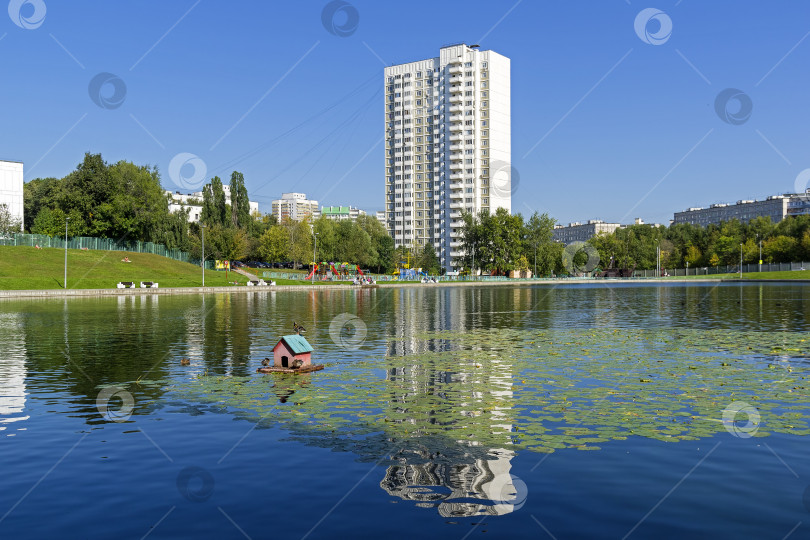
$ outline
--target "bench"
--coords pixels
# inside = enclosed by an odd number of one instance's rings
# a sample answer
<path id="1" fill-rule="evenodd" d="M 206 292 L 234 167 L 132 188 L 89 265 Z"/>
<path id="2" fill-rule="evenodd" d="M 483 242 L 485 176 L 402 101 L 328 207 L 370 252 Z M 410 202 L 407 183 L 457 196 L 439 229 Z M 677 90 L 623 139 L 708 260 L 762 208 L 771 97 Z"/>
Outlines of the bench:
<path id="1" fill-rule="evenodd" d="M 265 282 L 262 278 L 258 280 L 251 280 L 246 283 L 247 286 L 261 286 L 276 285 L 275 281 L 271 281 L 270 283 Z"/>
<path id="2" fill-rule="evenodd" d="M 158 283 L 156 282 L 142 282 L 144 281 L 140 282 L 140 287 L 143 288 L 158 288 Z"/>
<path id="3" fill-rule="evenodd" d="M 117 288 L 121 289 L 122 288 L 135 288 L 135 286 L 134 282 L 120 282 L 117 284 Z"/>

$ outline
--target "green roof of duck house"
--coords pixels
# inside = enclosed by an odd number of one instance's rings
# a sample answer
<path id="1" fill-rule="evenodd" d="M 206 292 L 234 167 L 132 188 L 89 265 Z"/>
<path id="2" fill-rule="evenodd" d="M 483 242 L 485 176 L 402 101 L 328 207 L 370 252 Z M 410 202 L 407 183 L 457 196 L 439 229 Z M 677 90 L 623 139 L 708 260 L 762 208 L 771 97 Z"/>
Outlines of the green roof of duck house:
<path id="1" fill-rule="evenodd" d="M 292 335 L 286 335 L 281 338 L 288 346 L 293 353 L 297 355 L 300 354 L 314 351 L 313 347 L 308 342 L 304 337 L 296 334 Z"/>

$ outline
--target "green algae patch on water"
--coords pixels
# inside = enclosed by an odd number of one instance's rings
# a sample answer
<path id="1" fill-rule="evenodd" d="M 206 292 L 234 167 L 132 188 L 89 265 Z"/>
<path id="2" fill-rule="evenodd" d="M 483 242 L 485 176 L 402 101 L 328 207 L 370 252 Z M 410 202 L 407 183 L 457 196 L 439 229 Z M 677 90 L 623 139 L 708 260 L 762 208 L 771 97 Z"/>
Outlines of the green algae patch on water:
<path id="1" fill-rule="evenodd" d="M 484 452 L 498 448 L 521 449 L 544 453 L 565 449 L 594 450 L 634 436 L 670 443 L 696 440 L 727 432 L 762 437 L 774 434 L 810 435 L 809 348 L 802 334 L 680 328 L 640 329 L 590 328 L 537 330 L 529 333 L 509 329 L 427 333 L 413 336 L 413 354 L 366 357 L 355 361 L 335 362 L 322 372 L 302 375 L 262 375 L 243 377 L 201 375 L 173 387 L 174 395 L 231 411 L 262 426 L 277 426 L 290 431 L 292 437 L 321 446 L 351 450 L 366 456 L 385 454 L 392 448 L 423 447 L 426 439 L 448 451 L 454 447 L 477 448 Z M 743 403 L 750 407 L 729 423 L 727 410 L 732 403 Z"/>

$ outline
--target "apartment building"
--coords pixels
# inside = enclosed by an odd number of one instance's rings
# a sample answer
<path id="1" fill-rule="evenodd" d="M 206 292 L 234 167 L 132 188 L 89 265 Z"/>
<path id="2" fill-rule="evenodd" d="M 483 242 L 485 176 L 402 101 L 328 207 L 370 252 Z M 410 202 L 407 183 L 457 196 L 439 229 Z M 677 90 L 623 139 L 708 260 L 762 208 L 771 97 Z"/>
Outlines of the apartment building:
<path id="1" fill-rule="evenodd" d="M 449 270 L 454 268 L 456 259 L 464 254 L 461 248 L 462 213 L 504 208 L 511 212 L 511 150 L 510 59 L 493 51 L 481 50 L 475 45 L 457 44 L 440 48 L 438 57 L 388 67 L 384 69 L 385 101 L 385 224 L 397 247 L 403 246 L 419 250 L 425 244 L 432 244 L 443 266 Z"/>
<path id="2" fill-rule="evenodd" d="M 6 161 L 0 160 L 0 204 L 7 206 L 13 220 L 18 220 L 22 226 L 24 216 L 23 195 L 23 162 Z"/>
<path id="3" fill-rule="evenodd" d="M 309 217 L 316 218 L 319 214 L 318 205 L 318 201 L 308 199 L 305 193 L 283 193 L 280 199 L 276 199 L 272 201 L 272 213 L 280 223 L 286 219 L 294 221 L 300 221 Z"/>
<path id="4" fill-rule="evenodd" d="M 595 236 L 601 233 L 611 234 L 622 225 L 616 223 L 606 223 L 602 220 L 590 220 L 585 223 L 577 222 L 573 222 L 566 226 L 558 225 L 553 229 L 552 234 L 553 240 L 567 244 L 578 241 L 586 241 Z M 639 224 L 639 219 L 635 224 Z"/>
<path id="5" fill-rule="evenodd" d="M 695 207 L 674 214 L 674 224 L 687 223 L 694 225 L 706 226 L 736 219 L 741 222 L 746 222 L 761 216 L 770 217 L 773 223 L 779 222 L 788 215 L 789 204 L 793 199 L 798 199 L 793 202 L 800 203 L 797 195 L 772 195 L 763 200 L 740 200 L 733 204 L 719 203 L 711 205 L 707 208 Z M 802 205 L 797 205 L 797 209 Z"/>
<path id="6" fill-rule="evenodd" d="M 191 223 L 199 222 L 202 212 L 203 192 L 199 191 L 188 194 L 182 194 L 178 191 L 165 191 L 166 195 L 170 197 L 169 211 L 172 212 L 188 209 L 189 211 L 188 221 Z M 230 186 L 224 183 L 223 188 L 225 198 L 226 205 L 231 205 L 231 199 Z M 249 206 L 251 215 L 259 210 L 258 202 L 249 201 Z"/>
<path id="7" fill-rule="evenodd" d="M 343 221 L 345 220 L 356 221 L 359 216 L 366 215 L 366 211 L 350 206 L 323 206 L 320 211 L 320 215 L 336 221 Z"/>

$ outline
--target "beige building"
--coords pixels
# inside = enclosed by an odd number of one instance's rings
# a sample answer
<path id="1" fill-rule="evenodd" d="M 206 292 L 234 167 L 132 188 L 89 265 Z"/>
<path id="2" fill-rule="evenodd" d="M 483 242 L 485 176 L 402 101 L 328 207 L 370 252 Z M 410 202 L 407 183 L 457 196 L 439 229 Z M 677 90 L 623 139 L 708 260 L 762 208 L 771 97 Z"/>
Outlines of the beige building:
<path id="1" fill-rule="evenodd" d="M 280 223 L 287 219 L 294 221 L 301 221 L 309 217 L 315 218 L 319 216 L 318 201 L 307 199 L 306 194 L 302 193 L 283 193 L 281 198 L 272 201 L 272 213 Z"/>

